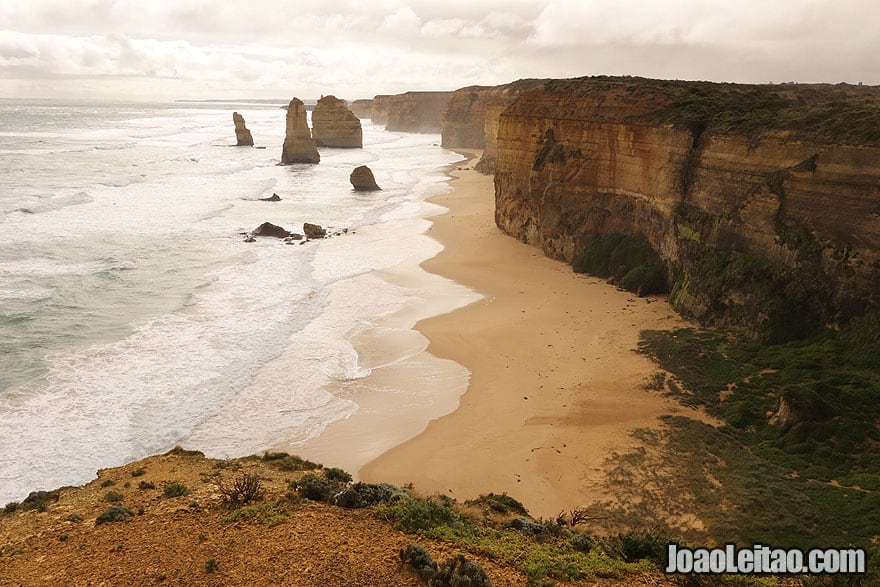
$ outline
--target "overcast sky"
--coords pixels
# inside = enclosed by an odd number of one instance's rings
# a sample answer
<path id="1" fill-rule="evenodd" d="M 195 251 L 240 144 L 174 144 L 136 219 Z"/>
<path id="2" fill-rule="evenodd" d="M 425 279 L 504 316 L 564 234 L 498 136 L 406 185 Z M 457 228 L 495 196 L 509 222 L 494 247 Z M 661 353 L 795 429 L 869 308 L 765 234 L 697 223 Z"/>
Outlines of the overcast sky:
<path id="1" fill-rule="evenodd" d="M 760 83 L 789 81 L 880 84 L 880 3 L 875 0 L 337 0 L 0 0 L 0 97 L 101 97 L 129 99 L 317 97 L 327 93 L 351 99 L 410 90 L 449 90 L 473 84 L 495 85 L 527 77 L 568 77 L 603 74 Z"/>

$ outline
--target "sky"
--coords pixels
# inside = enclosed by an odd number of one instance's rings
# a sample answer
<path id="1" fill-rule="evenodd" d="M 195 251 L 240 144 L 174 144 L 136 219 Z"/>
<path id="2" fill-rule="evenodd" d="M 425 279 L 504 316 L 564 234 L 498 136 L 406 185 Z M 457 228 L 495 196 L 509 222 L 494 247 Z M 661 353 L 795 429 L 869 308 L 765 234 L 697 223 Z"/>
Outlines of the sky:
<path id="1" fill-rule="evenodd" d="M 756 83 L 813 82 L 880 84 L 880 4 L 875 0 L 315 0 L 0 0 L 0 98 L 97 98 L 147 100 L 318 97 L 327 93 L 350 99 L 414 90 L 451 90 L 470 85 L 496 85 L 527 77 L 575 77 L 589 75 L 634 75 L 658 78 Z"/>

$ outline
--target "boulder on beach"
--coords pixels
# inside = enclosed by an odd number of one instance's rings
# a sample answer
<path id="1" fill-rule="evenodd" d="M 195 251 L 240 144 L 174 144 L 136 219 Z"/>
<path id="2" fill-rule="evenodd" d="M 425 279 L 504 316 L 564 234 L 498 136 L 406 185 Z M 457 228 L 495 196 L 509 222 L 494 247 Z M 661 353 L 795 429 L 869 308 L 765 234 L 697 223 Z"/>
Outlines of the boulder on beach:
<path id="1" fill-rule="evenodd" d="M 233 120 L 235 128 L 235 132 L 237 141 L 237 146 L 253 146 L 254 144 L 251 132 L 246 128 L 244 119 L 238 112 L 233 112 Z"/>
<path id="2" fill-rule="evenodd" d="M 364 165 L 356 167 L 350 175 L 350 181 L 355 191 L 378 191 L 382 189 L 377 184 L 370 168 Z"/>
<path id="3" fill-rule="evenodd" d="M 251 234 L 255 236 L 263 236 L 281 238 L 286 238 L 292 234 L 282 227 L 273 224 L 268 222 L 265 222 L 257 228 Z"/>
<path id="4" fill-rule="evenodd" d="M 318 146 L 340 148 L 362 148 L 362 129 L 360 121 L 348 108 L 346 102 L 331 95 L 321 97 L 312 113 L 313 136 Z"/>
<path id="5" fill-rule="evenodd" d="M 258 200 L 262 201 L 271 202 L 276 202 L 281 201 L 280 197 L 277 193 L 273 193 L 272 196 L 265 198 L 261 198 Z"/>
<path id="6" fill-rule="evenodd" d="M 304 223 L 303 227 L 303 231 L 306 237 L 310 239 L 321 239 L 327 236 L 327 232 L 324 228 L 319 225 L 307 223 Z"/>
<path id="7" fill-rule="evenodd" d="M 286 120 L 286 134 L 282 149 L 281 164 L 286 165 L 299 163 L 318 164 L 320 158 L 315 141 L 308 126 L 305 106 L 301 100 L 294 98 L 289 103 Z"/>

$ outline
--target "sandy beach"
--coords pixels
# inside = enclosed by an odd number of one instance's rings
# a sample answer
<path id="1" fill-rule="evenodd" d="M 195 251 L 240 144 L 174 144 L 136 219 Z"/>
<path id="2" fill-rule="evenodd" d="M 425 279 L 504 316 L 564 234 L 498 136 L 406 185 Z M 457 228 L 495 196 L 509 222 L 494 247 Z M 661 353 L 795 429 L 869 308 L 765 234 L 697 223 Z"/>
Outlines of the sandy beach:
<path id="1" fill-rule="evenodd" d="M 468 499 L 487 492 L 507 492 L 523 502 L 533 515 L 546 517 L 608 497 L 602 483 L 607 458 L 634 445 L 629 435 L 634 428 L 656 426 L 658 415 L 683 412 L 677 403 L 642 390 L 641 385 L 656 368 L 648 359 L 635 353 L 640 330 L 685 325 L 662 298 L 639 298 L 593 277 L 574 274 L 566 264 L 544 257 L 540 251 L 503 234 L 494 226 L 494 180 L 472 170 L 472 160 L 453 171 L 452 192 L 431 199 L 449 211 L 435 217 L 428 233 L 445 247 L 437 256 L 422 264 L 424 269 L 470 287 L 485 297 L 466 307 L 418 322 L 416 327 L 429 341 L 429 354 L 458 363 L 471 370 L 470 383 L 456 410 L 431 422 L 425 431 L 361 467 L 357 476 L 371 482 L 413 483 L 419 491 L 444 493 L 459 499 Z"/>

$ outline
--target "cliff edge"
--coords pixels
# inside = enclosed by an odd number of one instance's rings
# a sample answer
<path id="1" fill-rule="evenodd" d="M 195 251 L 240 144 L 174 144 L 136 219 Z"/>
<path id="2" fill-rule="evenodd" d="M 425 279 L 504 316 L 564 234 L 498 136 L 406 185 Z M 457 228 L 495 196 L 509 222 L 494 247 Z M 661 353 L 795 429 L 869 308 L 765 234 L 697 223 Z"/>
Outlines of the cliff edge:
<path id="1" fill-rule="evenodd" d="M 709 324 L 737 324 L 775 341 L 795 337 L 812 328 L 859 314 L 875 302 L 880 280 L 880 92 L 878 88 L 841 85 L 774 85 L 758 86 L 601 77 L 550 81 L 523 93 L 499 116 L 496 181 L 496 224 L 507 233 L 540 248 L 550 257 L 570 261 L 589 252 L 601 237 L 615 234 L 642 237 L 662 261 L 673 305 L 683 314 Z"/>

